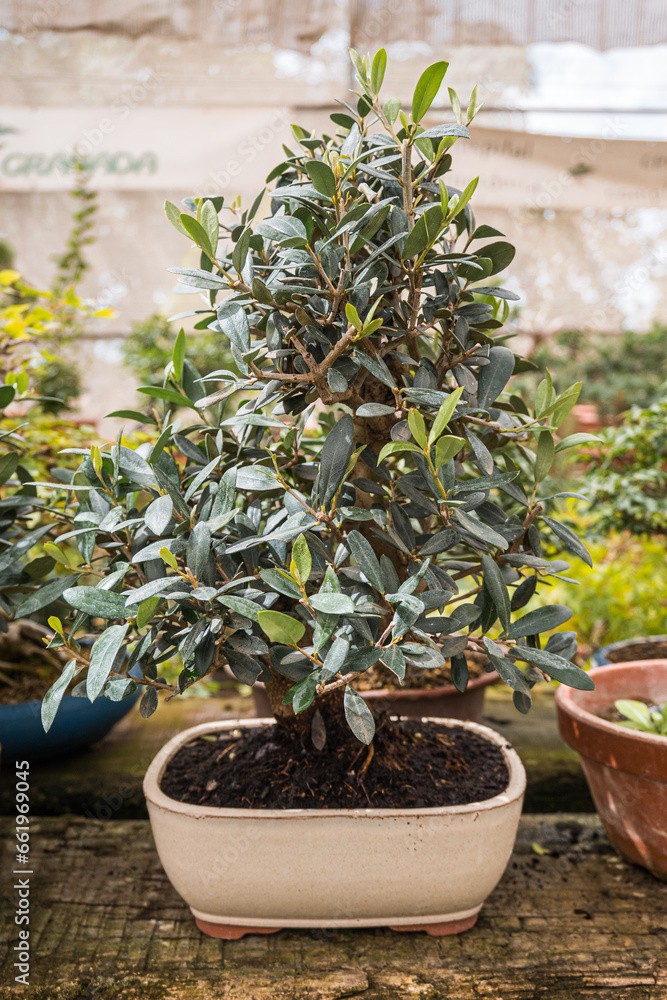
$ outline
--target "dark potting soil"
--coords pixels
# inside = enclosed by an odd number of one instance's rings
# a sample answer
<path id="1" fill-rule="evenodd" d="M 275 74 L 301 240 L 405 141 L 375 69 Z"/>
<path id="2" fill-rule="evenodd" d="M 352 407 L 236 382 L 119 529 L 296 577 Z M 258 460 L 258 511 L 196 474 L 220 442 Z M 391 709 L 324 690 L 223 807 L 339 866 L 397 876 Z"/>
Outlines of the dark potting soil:
<path id="1" fill-rule="evenodd" d="M 292 808 L 418 808 L 466 804 L 491 798 L 505 790 L 510 777 L 500 747 L 463 728 L 416 720 L 390 720 L 388 716 L 378 716 L 375 738 L 370 748 L 342 734 L 338 743 L 329 732 L 324 750 L 317 750 L 306 735 L 301 742 L 282 727 L 242 728 L 202 737 L 180 749 L 168 764 L 161 782 L 162 791 L 173 799 L 190 804 L 220 807 L 281 809 Z"/>

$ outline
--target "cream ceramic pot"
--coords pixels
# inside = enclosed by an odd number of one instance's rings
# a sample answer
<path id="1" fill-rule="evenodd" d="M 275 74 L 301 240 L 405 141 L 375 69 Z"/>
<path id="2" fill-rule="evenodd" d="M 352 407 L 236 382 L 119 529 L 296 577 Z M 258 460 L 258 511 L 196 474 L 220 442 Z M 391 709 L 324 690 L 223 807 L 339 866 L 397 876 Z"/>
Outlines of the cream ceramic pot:
<path id="1" fill-rule="evenodd" d="M 397 930 L 424 930 L 437 935 L 464 931 L 474 924 L 484 901 L 499 882 L 513 850 L 527 780 L 519 757 L 502 736 L 479 724 L 445 719 L 431 720 L 471 730 L 500 747 L 509 771 L 509 785 L 503 793 L 485 801 L 459 806 L 395 809 L 251 809 L 198 806 L 178 802 L 161 792 L 160 781 L 169 761 L 179 749 L 200 736 L 237 728 L 268 725 L 273 719 L 218 721 L 193 727 L 173 738 L 159 752 L 145 773 L 144 788 L 157 851 L 171 883 L 191 908 L 200 929 L 217 937 L 235 938 L 247 933 L 267 933 L 284 928 L 389 926 Z"/>

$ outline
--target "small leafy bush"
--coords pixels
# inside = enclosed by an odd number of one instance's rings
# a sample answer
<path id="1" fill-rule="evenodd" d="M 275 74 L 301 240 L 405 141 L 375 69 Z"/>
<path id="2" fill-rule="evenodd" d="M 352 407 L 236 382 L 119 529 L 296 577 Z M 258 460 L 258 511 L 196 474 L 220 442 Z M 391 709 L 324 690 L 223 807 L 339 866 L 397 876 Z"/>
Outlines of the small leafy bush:
<path id="1" fill-rule="evenodd" d="M 598 533 L 598 539 L 589 545 L 594 565 L 580 567 L 577 576 L 579 585 L 556 581 L 551 598 L 568 605 L 574 612 L 569 626 L 576 630 L 581 644 L 593 650 L 602 645 L 641 636 L 659 635 L 667 632 L 667 565 L 663 539 L 611 532 L 607 534 Z M 581 533 L 593 534 L 590 514 L 569 514 L 564 519 L 570 528 Z"/>
<path id="2" fill-rule="evenodd" d="M 635 406 L 619 425 L 605 430 L 601 435 L 601 442 L 592 457 L 588 455 L 589 467 L 587 481 L 596 527 L 602 531 L 627 531 L 636 535 L 666 534 L 667 530 L 667 391 L 661 398 L 645 410 Z"/>
<path id="3" fill-rule="evenodd" d="M 68 649 L 69 663 L 43 702 L 43 723 L 50 725 L 65 687 L 81 672 L 75 694 L 121 699 L 143 685 L 141 712 L 148 717 L 157 708 L 159 692 L 179 693 L 224 662 L 243 684 L 264 680 L 278 723 L 318 740 L 329 719 L 344 719 L 363 744 L 373 740 L 374 716 L 353 685 L 359 674 L 378 663 L 400 680 L 408 663 L 428 670 L 449 661 L 455 684 L 464 691 L 468 677 L 466 649 L 482 651 L 512 690 L 518 710 L 529 710 L 533 684 L 548 677 L 584 689 L 594 684 L 572 661 L 577 639 L 572 631 L 539 638 L 571 618 L 569 608 L 549 603 L 547 586 L 569 568 L 567 561 L 545 557 L 541 537 L 557 538 L 563 548 L 590 563 L 590 556 L 574 531 L 553 516 L 554 498 L 540 492 L 557 452 L 573 443 L 555 437 L 579 395 L 579 383 L 557 394 L 548 376 L 530 403 L 512 391 L 511 378 L 527 364 L 508 347 L 503 325 L 515 296 L 496 282 L 515 254 L 500 232 L 476 221 L 471 205 L 477 178 L 461 190 L 446 184 L 455 142 L 467 136 L 477 100 L 473 91 L 464 123 L 458 97 L 450 92 L 454 121 L 426 128 L 422 123 L 448 68 L 444 61 L 425 68 L 408 110 L 379 96 L 387 56 L 381 49 L 372 61 L 352 53 L 359 87 L 355 101 L 332 115 L 331 135 L 318 136 L 294 125 L 294 146 L 266 178 L 273 186 L 239 216 L 216 199 L 186 199 L 184 211 L 167 202 L 168 219 L 201 253 L 199 268 L 174 268 L 184 288 L 200 295 L 196 313 L 234 362 L 204 378 L 187 356 L 185 335 L 179 333 L 163 384 L 139 390 L 152 400 L 152 440 L 133 449 L 121 443 L 80 452 L 81 465 L 54 488 L 49 510 L 58 537 L 48 549 L 64 576 L 30 574 L 29 552 L 51 529 L 7 530 L 0 567 L 9 574 L 2 586 L 6 614 L 29 615 L 63 597 L 72 613 L 51 619 L 54 647 Z M 184 667 L 173 685 L 160 676 L 160 664 L 179 653 Z M 107 623 L 89 655 L 77 638 L 100 619 Z M 74 568 L 58 553 L 74 540 L 82 559 Z M 144 676 L 133 680 L 127 670 L 139 663 Z M 525 612 L 536 593 L 542 604 Z"/>
<path id="4" fill-rule="evenodd" d="M 618 723 L 627 728 L 655 735 L 667 736 L 667 704 L 660 706 L 649 705 L 641 701 L 629 700 L 617 700 L 615 704 L 615 709 L 624 719 Z"/>
<path id="5" fill-rule="evenodd" d="M 602 417 L 617 417 L 632 406 L 649 407 L 659 397 L 667 377 L 667 356 L 665 350 L 667 328 L 657 323 L 650 332 L 642 333 L 625 331 L 603 337 L 578 330 L 563 331 L 538 346 L 529 356 L 539 369 L 549 369 L 557 386 L 565 386 L 581 378 L 583 385 L 579 402 L 595 404 Z"/>
<path id="6" fill-rule="evenodd" d="M 143 321 L 133 325 L 132 331 L 123 343 L 123 355 L 125 363 L 143 383 L 158 385 L 163 383 L 167 366 L 171 364 L 176 333 L 173 329 L 169 320 L 159 314 L 154 314 Z M 221 348 L 219 333 L 202 329 L 188 336 L 188 358 L 203 375 L 207 375 L 219 368 L 224 361 L 224 354 Z"/>

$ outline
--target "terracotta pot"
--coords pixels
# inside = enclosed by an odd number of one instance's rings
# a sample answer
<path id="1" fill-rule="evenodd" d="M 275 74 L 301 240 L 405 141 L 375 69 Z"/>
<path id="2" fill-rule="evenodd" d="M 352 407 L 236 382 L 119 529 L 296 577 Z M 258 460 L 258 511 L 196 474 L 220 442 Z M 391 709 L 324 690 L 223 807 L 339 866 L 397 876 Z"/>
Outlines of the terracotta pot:
<path id="1" fill-rule="evenodd" d="M 482 721 L 484 706 L 485 688 L 499 680 L 499 675 L 493 671 L 470 680 L 465 692 L 461 693 L 452 684 L 429 689 L 422 688 L 378 689 L 359 692 L 373 708 L 389 710 L 398 715 L 410 717 L 419 717 L 430 716 L 472 721 L 478 723 Z M 252 690 L 256 714 L 262 718 L 273 714 L 264 683 L 254 683 Z"/>
<path id="2" fill-rule="evenodd" d="M 237 938 L 246 933 L 270 933 L 286 927 L 299 928 L 388 926 L 397 930 L 424 930 L 435 935 L 458 933 L 474 925 L 482 904 L 499 881 L 511 855 L 523 801 L 525 773 L 519 757 L 502 736 L 474 723 L 451 720 L 500 746 L 511 776 L 506 791 L 488 800 L 466 805 L 428 808 L 271 810 L 198 806 L 177 802 L 160 791 L 160 780 L 168 762 L 181 747 L 203 734 L 272 723 L 268 719 L 215 722 L 196 726 L 175 737 L 157 754 L 147 771 L 143 787 L 159 857 L 175 889 L 189 905 L 201 930 L 216 937 Z"/>
<path id="3" fill-rule="evenodd" d="M 583 769 L 599 815 L 611 843 L 631 861 L 646 868 L 659 878 L 667 879 L 667 737 L 648 734 L 626 728 L 599 718 L 598 714 L 607 710 L 619 699 L 636 699 L 660 704 L 667 699 L 667 659 L 647 661 L 632 661 L 595 669 L 593 675 L 596 686 L 595 691 L 581 691 L 561 686 L 555 695 L 560 733 L 567 744 L 579 752 Z"/>

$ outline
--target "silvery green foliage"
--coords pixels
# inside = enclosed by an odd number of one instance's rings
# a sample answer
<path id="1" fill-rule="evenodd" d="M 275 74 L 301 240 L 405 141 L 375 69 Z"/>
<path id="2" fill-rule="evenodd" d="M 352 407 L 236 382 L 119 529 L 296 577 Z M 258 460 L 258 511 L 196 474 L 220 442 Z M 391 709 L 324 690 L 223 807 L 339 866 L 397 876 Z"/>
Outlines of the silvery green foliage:
<path id="1" fill-rule="evenodd" d="M 571 662 L 577 642 L 573 632 L 554 633 L 545 644 L 539 635 L 568 621 L 570 609 L 548 603 L 548 581 L 569 569 L 567 562 L 545 556 L 540 541 L 544 513 L 558 526 L 541 488 L 561 444 L 553 435 L 577 399 L 579 385 L 557 396 L 547 376 L 531 403 L 512 393 L 510 379 L 530 364 L 510 350 L 502 327 L 515 294 L 496 284 L 515 252 L 499 231 L 476 222 L 471 205 L 476 179 L 462 191 L 446 184 L 454 144 L 465 139 L 476 107 L 473 93 L 464 125 L 457 96 L 452 97 L 454 122 L 425 128 L 421 123 L 443 80 L 445 62 L 426 68 L 416 87 L 411 113 L 378 97 L 387 58 L 381 49 L 372 62 L 353 53 L 359 82 L 358 102 L 333 115 L 330 138 L 294 126 L 294 145 L 266 179 L 270 187 L 245 213 L 216 199 L 186 199 L 184 212 L 167 203 L 170 222 L 201 249 L 200 268 L 175 268 L 182 290 L 200 293 L 196 325 L 217 331 L 236 366 L 203 379 L 186 357 L 185 336 L 179 335 L 164 386 L 141 388 L 154 401 L 154 443 L 132 450 L 120 445 L 85 456 L 59 501 L 59 521 L 67 520 L 85 563 L 62 595 L 72 612 L 53 644 L 77 645 L 71 636 L 99 617 L 107 622 L 94 650 L 86 690 L 121 698 L 136 688 L 127 671 L 138 661 L 143 665 L 144 715 L 157 706 L 160 662 L 179 652 L 184 665 L 177 685 L 181 691 L 224 660 L 240 682 L 292 681 L 285 699 L 298 715 L 343 686 L 347 721 L 363 743 L 373 739 L 373 716 L 353 687 L 355 676 L 379 662 L 401 680 L 407 664 L 429 670 L 450 662 L 457 687 L 467 685 L 466 650 L 482 651 L 514 693 L 517 709 L 528 711 L 533 683 L 550 677 L 576 687 L 592 688 L 590 677 Z M 14 588 L 12 601 L 36 601 L 54 580 Z M 565 526 L 558 536 L 566 550 L 587 558 L 582 543 Z M 0 555 L 20 575 L 22 553 Z M 118 658 L 123 647 L 133 650 L 123 667 Z M 86 576 L 86 565 L 103 574 Z"/>

